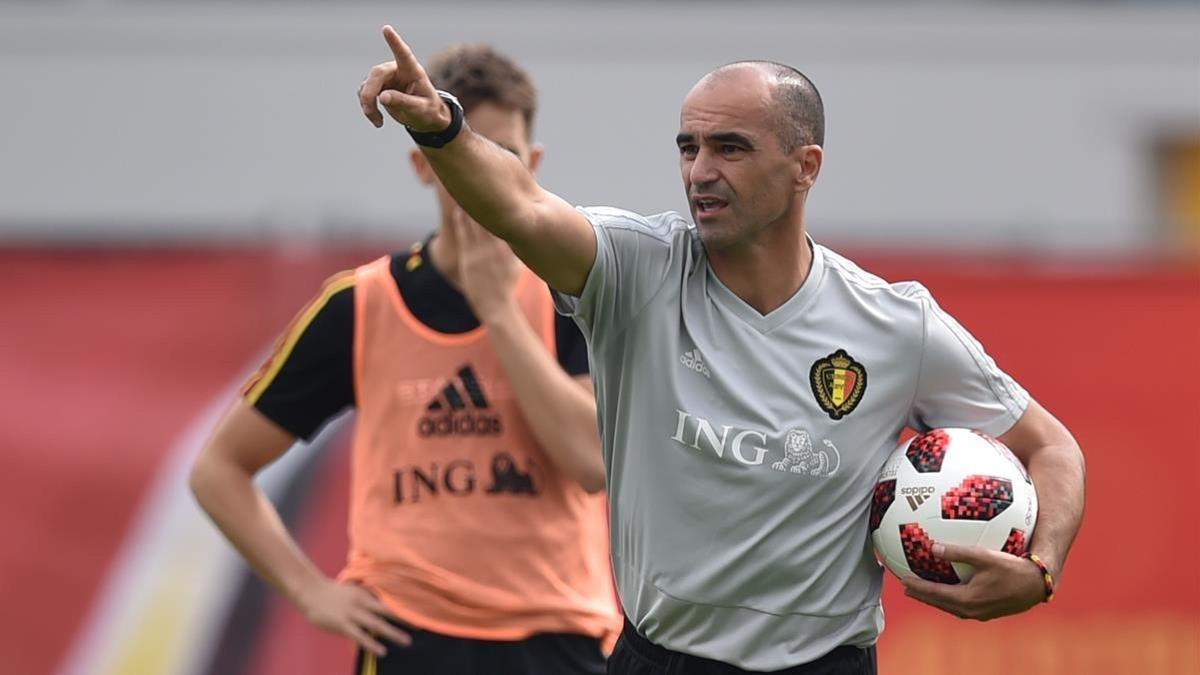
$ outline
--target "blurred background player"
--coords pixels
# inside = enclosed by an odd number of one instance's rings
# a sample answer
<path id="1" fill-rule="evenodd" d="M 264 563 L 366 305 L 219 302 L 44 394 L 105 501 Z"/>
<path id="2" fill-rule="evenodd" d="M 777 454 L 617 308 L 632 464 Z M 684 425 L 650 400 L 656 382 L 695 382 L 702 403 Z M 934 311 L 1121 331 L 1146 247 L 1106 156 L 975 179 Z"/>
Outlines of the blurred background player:
<path id="1" fill-rule="evenodd" d="M 287 328 L 270 357 L 252 377 L 204 447 L 192 470 L 191 486 L 201 506 L 259 574 L 300 609 L 315 626 L 350 637 L 360 645 L 358 672 L 402 672 L 547 674 L 604 672 L 602 645 L 621 625 L 611 581 L 601 497 L 604 480 L 585 343 L 574 325 L 554 313 L 548 288 L 519 262 L 507 245 L 467 219 L 438 182 L 418 150 L 410 155 L 418 178 L 437 189 L 441 218 L 437 231 L 407 251 L 332 277 Z M 326 578 L 299 549 L 252 478 L 300 438 L 307 438 L 349 405 L 357 409 L 352 465 L 349 558 L 337 580 Z M 527 74 L 508 58 L 481 44 L 448 48 L 430 60 L 429 76 L 461 99 L 470 125 L 536 172 L 543 150 L 530 142 L 537 94 Z"/>

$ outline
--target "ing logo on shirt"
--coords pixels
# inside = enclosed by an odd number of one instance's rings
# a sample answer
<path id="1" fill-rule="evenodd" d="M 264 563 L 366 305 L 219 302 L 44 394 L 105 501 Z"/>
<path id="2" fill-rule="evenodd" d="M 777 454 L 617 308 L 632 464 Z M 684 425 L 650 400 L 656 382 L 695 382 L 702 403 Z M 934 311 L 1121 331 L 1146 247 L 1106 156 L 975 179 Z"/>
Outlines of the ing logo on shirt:
<path id="1" fill-rule="evenodd" d="M 462 435 L 499 435 L 502 429 L 500 416 L 490 412 L 490 405 L 472 367 L 468 363 L 457 371 L 457 381 L 451 379 L 426 407 L 426 412 L 418 421 L 418 434 L 423 437 Z"/>
<path id="2" fill-rule="evenodd" d="M 808 430 L 797 428 L 789 429 L 781 442 L 764 431 L 753 429 L 737 429 L 730 425 L 715 425 L 705 418 L 677 409 L 676 427 L 670 439 L 686 447 L 723 459 L 727 456 L 738 463 L 747 466 L 761 466 L 767 462 L 769 456 L 777 453 L 783 456 L 768 465 L 775 471 L 824 479 L 836 475 L 842 464 L 840 453 L 832 441 L 822 438 L 821 447 L 815 448 Z"/>
<path id="3" fill-rule="evenodd" d="M 398 505 L 411 504 L 442 496 L 463 497 L 481 493 L 491 497 L 505 496 L 535 497 L 541 494 L 535 479 L 536 468 L 532 460 L 525 460 L 526 468 L 522 470 L 515 456 L 503 451 L 493 454 L 490 464 L 490 479 L 484 485 L 475 462 L 467 459 L 456 459 L 449 462 L 432 462 L 426 466 L 415 465 L 395 470 L 392 479 L 393 504 Z"/>

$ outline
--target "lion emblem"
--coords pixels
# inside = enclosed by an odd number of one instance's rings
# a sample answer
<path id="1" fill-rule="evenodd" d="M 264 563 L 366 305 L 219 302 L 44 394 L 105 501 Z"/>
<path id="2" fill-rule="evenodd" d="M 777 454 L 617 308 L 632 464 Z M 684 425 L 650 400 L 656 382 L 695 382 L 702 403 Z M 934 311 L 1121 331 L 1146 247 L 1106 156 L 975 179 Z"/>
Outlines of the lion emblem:
<path id="1" fill-rule="evenodd" d="M 783 459 L 772 464 L 772 468 L 776 470 L 819 477 L 826 477 L 834 475 L 840 466 L 840 453 L 829 439 L 822 441 L 826 449 L 814 452 L 809 433 L 800 429 L 793 429 L 788 432 L 784 445 L 785 455 Z"/>

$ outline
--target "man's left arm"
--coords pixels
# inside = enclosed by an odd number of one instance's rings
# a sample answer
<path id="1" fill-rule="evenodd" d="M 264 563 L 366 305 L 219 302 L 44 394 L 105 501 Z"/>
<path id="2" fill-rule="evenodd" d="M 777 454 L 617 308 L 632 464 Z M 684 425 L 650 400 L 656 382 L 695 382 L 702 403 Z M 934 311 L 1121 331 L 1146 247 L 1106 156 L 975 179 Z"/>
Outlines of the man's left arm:
<path id="1" fill-rule="evenodd" d="M 1059 582 L 1068 553 L 1080 526 L 1084 512 L 1086 471 L 1083 454 L 1078 444 L 1065 426 L 1037 402 L 1031 400 L 1025 413 L 1014 427 L 998 438 L 1024 463 L 1034 482 L 1039 504 L 1038 521 L 1028 549 L 1046 564 L 1055 582 Z"/>
<path id="2" fill-rule="evenodd" d="M 926 325 L 922 359 L 921 384 L 915 400 L 911 426 L 923 428 L 953 426 L 975 428 L 995 435 L 1026 465 L 1038 494 L 1038 519 L 1028 550 L 1046 565 L 1055 585 L 1060 579 L 1068 553 L 1082 520 L 1085 497 L 1085 467 L 1082 452 L 1067 428 L 996 366 L 972 335 L 926 296 Z M 1047 589 L 1042 571 L 1032 560 L 987 548 L 934 543 L 934 554 L 942 559 L 970 564 L 976 571 L 968 582 L 958 585 L 936 583 L 913 577 L 902 579 L 907 595 L 964 618 L 986 620 L 1025 611 L 1046 599 Z"/>

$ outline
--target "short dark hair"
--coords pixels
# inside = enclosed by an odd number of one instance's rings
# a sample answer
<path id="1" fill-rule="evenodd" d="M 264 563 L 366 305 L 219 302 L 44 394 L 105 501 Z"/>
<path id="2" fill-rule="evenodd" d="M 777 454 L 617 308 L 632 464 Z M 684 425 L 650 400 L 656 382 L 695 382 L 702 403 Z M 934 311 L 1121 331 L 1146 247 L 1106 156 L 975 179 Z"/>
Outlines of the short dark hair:
<path id="1" fill-rule="evenodd" d="M 803 145 L 824 145 L 824 129 L 825 125 L 823 103 L 819 92 L 813 82 L 796 68 L 775 61 L 752 60 L 736 62 L 722 68 L 744 64 L 752 65 L 767 71 L 776 78 L 772 113 L 774 125 L 783 151 L 789 152 Z"/>
<path id="2" fill-rule="evenodd" d="M 467 112 L 482 103 L 490 103 L 520 112 L 525 119 L 527 135 L 532 133 L 537 104 L 537 91 L 528 73 L 511 59 L 484 43 L 452 45 L 436 53 L 426 65 L 427 74 L 435 87 L 454 94 Z"/>

